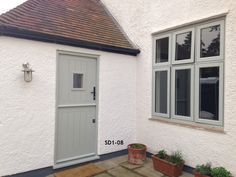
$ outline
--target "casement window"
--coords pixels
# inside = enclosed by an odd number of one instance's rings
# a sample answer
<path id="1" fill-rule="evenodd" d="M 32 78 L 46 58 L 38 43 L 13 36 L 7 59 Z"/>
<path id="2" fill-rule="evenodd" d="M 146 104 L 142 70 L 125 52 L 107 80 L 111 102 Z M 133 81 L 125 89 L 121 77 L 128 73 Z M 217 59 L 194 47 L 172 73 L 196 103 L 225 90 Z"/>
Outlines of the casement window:
<path id="1" fill-rule="evenodd" d="M 163 67 L 163 68 L 154 69 L 153 72 L 153 85 L 154 83 L 153 97 L 154 104 L 153 105 L 154 114 L 157 115 L 164 117 L 169 117 L 169 100 L 170 78 L 169 74 L 170 72 L 169 68 L 167 68 Z"/>
<path id="2" fill-rule="evenodd" d="M 223 111 L 223 63 L 212 63 L 206 62 L 208 63 L 201 63 L 196 65 L 196 74 L 195 78 L 196 92 L 196 109 L 195 113 L 196 117 L 196 122 L 199 122 L 211 124 L 222 125 Z"/>
<path id="3" fill-rule="evenodd" d="M 159 66 L 163 65 L 170 64 L 171 56 L 171 52 L 170 47 L 171 49 L 171 43 L 170 38 L 171 40 L 171 35 L 161 35 L 163 36 L 159 36 L 155 38 L 155 54 L 154 65 L 158 65 Z"/>
<path id="4" fill-rule="evenodd" d="M 179 31 L 174 32 L 173 35 L 173 46 L 172 64 L 173 64 L 192 63 L 194 60 L 194 28 L 189 28 L 191 29 L 186 29 Z"/>
<path id="5" fill-rule="evenodd" d="M 223 95 L 224 45 L 224 20 L 221 19 L 208 22 L 196 24 L 181 29 L 177 29 L 155 36 L 153 39 L 154 50 L 153 67 L 153 97 L 152 95 L 153 104 L 152 108 L 154 117 L 162 117 L 170 119 L 176 119 L 220 126 L 223 126 Z"/>
<path id="6" fill-rule="evenodd" d="M 193 66 L 191 65 L 182 65 L 180 66 L 173 66 L 172 69 L 171 93 L 172 97 L 171 99 L 172 107 L 172 112 L 171 117 L 174 118 L 179 119 L 192 120 L 193 118 Z"/>

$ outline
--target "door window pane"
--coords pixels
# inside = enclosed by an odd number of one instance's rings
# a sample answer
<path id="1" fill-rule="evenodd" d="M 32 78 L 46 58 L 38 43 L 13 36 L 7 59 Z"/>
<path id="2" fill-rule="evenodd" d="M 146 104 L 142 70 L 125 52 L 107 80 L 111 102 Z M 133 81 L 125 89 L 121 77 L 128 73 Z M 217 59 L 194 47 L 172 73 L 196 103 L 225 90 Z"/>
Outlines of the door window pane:
<path id="1" fill-rule="evenodd" d="M 167 38 L 157 39 L 156 42 L 156 60 L 155 62 L 157 63 L 168 62 L 169 54 L 169 37 L 165 37 Z"/>
<path id="2" fill-rule="evenodd" d="M 177 34 L 176 37 L 176 47 L 175 60 L 181 60 L 190 59 L 191 57 L 191 50 L 192 36 L 192 32 L 186 32 L 188 33 Z"/>
<path id="3" fill-rule="evenodd" d="M 73 88 L 83 88 L 83 74 L 73 73 Z"/>
<path id="4" fill-rule="evenodd" d="M 200 73 L 199 71 L 200 77 L 199 84 L 199 115 L 200 119 L 217 120 L 219 120 L 219 73 L 219 67 L 211 67 L 207 68 L 200 68 Z"/>
<path id="5" fill-rule="evenodd" d="M 168 71 L 156 71 L 155 74 L 155 112 L 158 113 L 167 114 L 167 110 L 168 102 L 167 104 L 168 94 Z"/>
<path id="6" fill-rule="evenodd" d="M 191 70 L 189 69 L 184 69 L 180 70 L 176 70 L 175 77 L 175 115 L 190 117 L 191 97 L 190 99 L 191 91 Z"/>
<path id="7" fill-rule="evenodd" d="M 219 56 L 220 54 L 220 25 L 215 25 L 217 26 L 213 26 L 206 28 L 201 29 L 201 38 L 200 43 L 201 41 L 200 48 L 201 56 L 202 58 L 205 57 Z"/>

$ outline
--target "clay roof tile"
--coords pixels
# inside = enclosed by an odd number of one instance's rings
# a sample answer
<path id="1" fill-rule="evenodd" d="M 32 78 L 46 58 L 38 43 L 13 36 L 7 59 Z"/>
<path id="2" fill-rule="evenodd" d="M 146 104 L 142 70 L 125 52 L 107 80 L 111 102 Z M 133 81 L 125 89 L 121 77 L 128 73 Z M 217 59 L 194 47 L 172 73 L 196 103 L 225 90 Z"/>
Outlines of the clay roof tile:
<path id="1" fill-rule="evenodd" d="M 82 47 L 92 48 L 102 50 L 127 54 L 137 55 L 139 51 L 132 43 L 115 20 L 102 3 L 98 0 L 29 0 L 6 13 L 5 13 L 0 16 L 0 34 L 10 36 L 26 38 L 36 40 L 41 40 L 49 42 L 53 42 Z"/>

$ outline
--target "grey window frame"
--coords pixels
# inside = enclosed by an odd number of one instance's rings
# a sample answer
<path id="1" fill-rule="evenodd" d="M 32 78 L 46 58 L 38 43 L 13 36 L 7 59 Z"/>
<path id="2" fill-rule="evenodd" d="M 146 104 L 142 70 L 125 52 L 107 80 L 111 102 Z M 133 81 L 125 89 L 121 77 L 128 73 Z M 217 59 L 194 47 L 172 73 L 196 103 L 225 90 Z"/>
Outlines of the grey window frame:
<path id="1" fill-rule="evenodd" d="M 224 83 L 223 70 L 223 62 L 211 62 L 209 63 L 204 63 L 196 64 L 195 69 L 195 89 L 195 121 L 199 123 L 209 124 L 214 125 L 222 126 L 223 124 L 223 92 L 224 94 L 223 87 Z M 219 67 L 219 111 L 219 119 L 218 121 L 214 120 L 202 119 L 199 118 L 199 89 L 200 85 L 198 84 L 199 82 L 199 72 L 200 68 L 209 68 L 212 67 Z"/>
<path id="2" fill-rule="evenodd" d="M 193 121 L 193 107 L 194 101 L 193 103 L 194 97 L 194 66 L 192 65 L 175 65 L 177 66 L 172 66 L 172 70 L 171 85 L 171 118 L 174 119 L 184 120 L 189 121 Z M 190 96 L 191 101 L 190 102 L 190 117 L 177 115 L 175 113 L 176 104 L 175 103 L 175 89 L 176 91 L 175 84 L 175 78 L 176 70 L 183 70 L 186 69 L 190 69 L 191 76 L 190 87 L 191 87 L 190 90 L 191 91 Z"/>
<path id="3" fill-rule="evenodd" d="M 153 53 L 154 58 L 153 62 L 153 66 L 161 66 L 170 65 L 171 61 L 171 56 L 172 52 L 171 54 L 172 37 L 170 33 L 164 33 L 164 34 L 156 36 L 155 38 L 154 36 L 153 44 L 154 48 Z M 169 46 L 168 57 L 168 62 L 166 62 L 156 63 L 156 42 L 159 38 L 160 39 L 166 38 L 167 36 L 169 39 L 169 43 L 168 48 Z"/>
<path id="4" fill-rule="evenodd" d="M 201 124 L 205 124 L 211 126 L 218 126 L 222 127 L 224 124 L 223 116 L 224 108 L 224 72 L 225 32 L 225 18 L 219 18 L 215 19 L 206 21 L 175 29 L 168 30 L 167 32 L 156 33 L 153 37 L 153 42 L 152 77 L 152 114 L 154 119 L 163 118 L 167 118 L 171 120 L 177 120 L 175 119 Z M 219 66 L 219 111 L 219 120 L 211 120 L 199 119 L 199 101 L 199 88 L 200 86 L 198 82 L 199 78 L 199 69 L 202 67 L 213 67 L 215 66 Z M 174 84 L 175 77 L 174 76 L 176 68 L 184 68 L 189 66 L 191 69 L 191 110 L 190 117 L 181 116 L 175 115 L 174 111 L 175 105 L 174 98 L 175 100 L 175 88 L 173 88 Z M 220 34 L 221 35 L 220 42 L 220 56 L 216 56 L 200 58 L 200 33 L 202 28 L 206 28 L 211 26 L 218 25 L 218 23 L 221 27 Z M 168 106 L 168 114 L 155 113 L 155 71 L 159 70 L 168 70 L 168 99 L 169 103 Z M 191 57 L 193 54 L 193 60 L 184 61 L 175 61 L 175 44 L 176 34 L 180 34 L 184 32 L 190 31 L 190 29 L 193 29 L 192 34 L 192 49 Z M 156 40 L 165 37 L 169 37 L 169 57 L 168 62 L 159 63 L 155 63 L 156 59 Z"/>
<path id="5" fill-rule="evenodd" d="M 178 31 L 173 32 L 172 53 L 172 64 L 176 64 L 193 63 L 194 61 L 194 57 L 195 47 L 194 43 L 195 45 L 195 40 L 194 35 L 195 37 L 195 31 L 194 27 L 187 27 L 189 28 L 185 28 L 181 30 L 176 30 Z M 191 55 L 190 59 L 179 60 L 175 60 L 176 50 L 176 37 L 178 34 L 182 34 L 188 32 L 192 31 L 190 32 L 192 32 L 191 49 Z"/>
<path id="6" fill-rule="evenodd" d="M 153 77 L 152 77 L 153 79 L 152 84 L 153 82 L 153 87 L 152 92 L 153 90 L 152 97 L 152 101 L 153 99 L 152 106 L 152 113 L 153 115 L 167 118 L 170 118 L 170 101 L 169 103 L 170 99 L 170 67 L 165 67 L 157 68 L 157 67 L 153 69 Z M 168 84 L 167 87 L 168 91 L 167 92 L 167 114 L 166 114 L 155 112 L 155 100 L 154 102 L 155 98 L 155 73 L 158 71 L 167 71 L 167 80 L 168 78 L 167 83 Z"/>
<path id="7" fill-rule="evenodd" d="M 224 41 L 225 37 L 225 20 L 221 19 L 222 20 L 218 20 L 202 24 L 202 25 L 197 26 L 196 33 L 196 58 L 197 62 L 205 62 L 217 60 L 223 60 L 224 58 L 224 53 L 225 45 Z M 216 26 L 214 25 L 219 25 L 221 26 L 220 31 L 220 54 L 219 56 L 205 57 L 200 57 L 200 49 L 201 33 L 201 29 L 208 28 L 206 27 Z"/>

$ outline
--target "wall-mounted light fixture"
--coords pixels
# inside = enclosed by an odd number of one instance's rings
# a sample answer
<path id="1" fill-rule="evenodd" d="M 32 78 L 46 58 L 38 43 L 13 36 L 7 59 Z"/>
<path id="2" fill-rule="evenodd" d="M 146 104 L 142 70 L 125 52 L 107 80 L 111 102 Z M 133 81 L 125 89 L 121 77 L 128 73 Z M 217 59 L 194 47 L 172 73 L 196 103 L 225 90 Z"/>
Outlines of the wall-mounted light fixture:
<path id="1" fill-rule="evenodd" d="M 22 71 L 24 72 L 24 79 L 27 83 L 28 82 L 32 81 L 32 73 L 35 71 L 31 69 L 33 68 L 30 68 L 30 64 L 28 62 L 23 64 L 22 63 L 23 69 Z"/>

